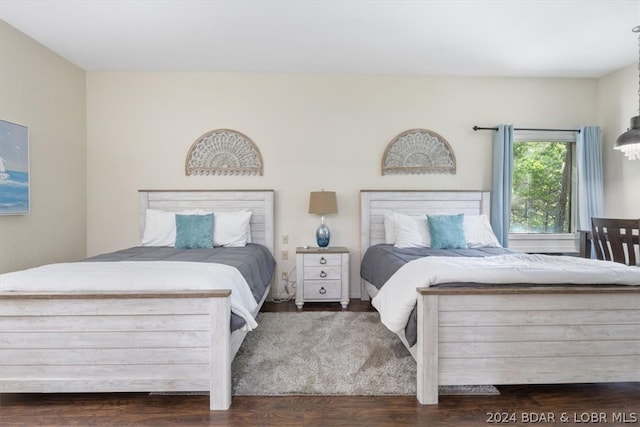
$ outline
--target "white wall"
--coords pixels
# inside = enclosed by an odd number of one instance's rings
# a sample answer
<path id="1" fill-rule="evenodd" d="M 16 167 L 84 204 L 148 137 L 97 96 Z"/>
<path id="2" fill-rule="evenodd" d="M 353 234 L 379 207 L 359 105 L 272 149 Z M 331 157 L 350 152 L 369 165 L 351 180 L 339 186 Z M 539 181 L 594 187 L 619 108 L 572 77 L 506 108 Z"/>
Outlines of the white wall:
<path id="1" fill-rule="evenodd" d="M 29 130 L 30 152 L 31 215 L 0 217 L 0 273 L 54 262 L 81 259 L 86 252 L 86 111 L 85 72 L 0 20 L 0 119 L 27 126 Z"/>
<path id="2" fill-rule="evenodd" d="M 0 21 L 0 118 L 29 126 L 31 149 L 32 215 L 0 217 L 0 273 L 57 261 L 65 261 L 137 244 L 137 190 L 141 188 L 272 188 L 276 190 L 278 251 L 289 251 L 289 261 L 279 260 L 279 270 L 293 269 L 295 246 L 313 243 L 318 218 L 307 214 L 308 192 L 322 188 L 338 191 L 339 213 L 326 218 L 333 232 L 332 244 L 351 248 L 352 296 L 357 292 L 359 260 L 359 189 L 488 189 L 490 185 L 490 132 L 472 132 L 471 126 L 510 123 L 525 127 L 574 127 L 584 124 L 599 124 L 604 130 L 605 212 L 606 216 L 639 217 L 640 203 L 636 188 L 640 182 L 640 162 L 630 162 L 612 148 L 616 137 L 628 127 L 629 118 L 638 113 L 637 69 L 634 64 L 600 79 L 547 79 L 286 75 L 186 73 L 86 73 L 5 23 Z M 233 128 L 250 136 L 262 151 L 266 171 L 263 177 L 185 177 L 184 170 L 185 153 L 198 136 L 217 128 Z M 419 126 L 442 134 L 453 147 L 458 162 L 457 175 L 380 176 L 380 161 L 386 145 L 398 133 Z M 281 245 L 279 237 L 288 233 L 289 245 Z"/>
<path id="3" fill-rule="evenodd" d="M 603 128 L 604 147 L 603 152 L 603 167 L 605 188 L 604 195 L 604 216 L 610 217 L 633 218 L 640 218 L 640 160 L 630 161 L 620 152 L 613 149 L 617 137 L 630 127 L 630 118 L 639 115 L 638 72 L 638 67 L 636 63 L 623 69 L 610 74 L 600 79 L 598 85 L 598 121 Z"/>
<path id="4" fill-rule="evenodd" d="M 337 191 L 339 213 L 326 218 L 332 232 L 332 245 L 347 246 L 351 251 L 351 295 L 359 294 L 359 190 L 364 189 L 490 189 L 491 171 L 491 132 L 472 132 L 472 125 L 492 126 L 501 122 L 523 127 L 574 128 L 584 124 L 596 124 L 598 85 L 595 79 L 546 79 L 385 76 L 176 73 L 111 73 L 87 72 L 87 118 L 88 128 L 87 161 L 88 210 L 87 249 L 90 255 L 138 244 L 137 189 L 255 188 L 276 189 L 276 252 L 289 251 L 289 261 L 278 260 L 279 271 L 290 270 L 295 266 L 295 246 L 312 245 L 319 218 L 307 213 L 309 191 L 324 189 Z M 205 132 L 220 128 L 229 128 L 242 132 L 253 140 L 261 151 L 264 163 L 264 176 L 238 177 L 187 177 L 184 173 L 185 156 L 193 142 Z M 380 176 L 381 158 L 388 143 L 398 134 L 412 128 L 427 128 L 445 137 L 454 150 L 457 161 L 457 175 Z M 284 234 L 289 235 L 289 245 L 282 245 L 279 238 Z"/>

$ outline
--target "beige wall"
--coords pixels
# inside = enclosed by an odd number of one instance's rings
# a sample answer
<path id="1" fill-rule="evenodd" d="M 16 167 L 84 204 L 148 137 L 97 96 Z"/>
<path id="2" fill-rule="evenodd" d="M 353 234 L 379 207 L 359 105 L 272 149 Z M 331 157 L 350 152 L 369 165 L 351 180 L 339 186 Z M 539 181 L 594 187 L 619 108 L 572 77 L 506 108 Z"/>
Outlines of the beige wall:
<path id="1" fill-rule="evenodd" d="M 598 121 L 603 127 L 604 148 L 603 153 L 603 167 L 605 187 L 604 196 L 604 216 L 630 218 L 640 218 L 640 160 L 630 161 L 621 152 L 612 149 L 617 137 L 629 128 L 631 117 L 638 115 L 638 68 L 635 64 L 601 78 L 598 85 Z"/>
<path id="2" fill-rule="evenodd" d="M 0 20 L 0 119 L 27 126 L 29 130 L 30 150 L 31 214 L 22 216 L 0 216 L 0 272 L 6 272 L 53 262 L 81 259 L 86 254 L 86 105 L 85 72 Z"/>
<path id="3" fill-rule="evenodd" d="M 289 252 L 289 261 L 278 260 L 280 271 L 293 269 L 295 246 L 312 245 L 319 218 L 307 213 L 309 191 L 324 189 L 337 191 L 339 214 L 327 217 L 327 223 L 332 231 L 332 245 L 347 246 L 351 251 L 351 294 L 358 295 L 359 259 L 359 190 L 367 189 L 491 189 L 491 133 L 486 131 L 473 132 L 472 126 L 510 123 L 524 127 L 575 127 L 596 122 L 597 81 L 592 79 L 549 79 L 350 76 L 178 73 L 107 73 L 89 72 L 87 76 L 88 146 L 88 255 L 134 245 L 138 242 L 137 218 L 137 189 L 234 188 L 270 188 L 276 190 L 276 214 L 277 254 L 284 250 Z M 252 138 L 261 151 L 264 162 L 264 177 L 187 177 L 184 173 L 185 157 L 192 143 L 205 132 L 219 128 L 235 129 Z M 412 128 L 426 128 L 441 134 L 452 145 L 457 161 L 457 175 L 380 176 L 381 156 L 390 140 L 399 133 Z M 289 245 L 280 244 L 283 233 L 289 235 Z"/>
<path id="4" fill-rule="evenodd" d="M 605 191 L 606 215 L 640 216 L 634 189 L 638 185 L 640 164 L 623 159 L 621 154 L 610 149 L 637 110 L 637 73 L 634 65 L 600 79 L 550 79 L 286 75 L 187 73 L 87 73 L 0 21 L 0 118 L 29 126 L 31 150 L 32 215 L 0 217 L 0 272 L 71 259 L 137 244 L 137 190 L 143 188 L 275 188 L 277 252 L 289 251 L 289 261 L 278 260 L 280 271 L 293 269 L 296 245 L 312 244 L 319 219 L 307 213 L 308 192 L 324 188 L 338 192 L 339 213 L 326 218 L 332 230 L 332 245 L 346 245 L 351 251 L 352 296 L 357 294 L 359 259 L 359 189 L 490 189 L 491 132 L 472 132 L 471 126 L 510 123 L 525 127 L 576 127 L 583 124 L 600 124 L 604 129 Z M 201 134 L 216 128 L 233 128 L 250 136 L 262 151 L 266 171 L 262 177 L 185 177 L 183 164 L 189 147 Z M 440 133 L 449 141 L 457 157 L 457 175 L 380 176 L 380 159 L 388 143 L 397 133 L 419 126 Z M 283 233 L 290 237 L 287 246 L 279 242 Z"/>

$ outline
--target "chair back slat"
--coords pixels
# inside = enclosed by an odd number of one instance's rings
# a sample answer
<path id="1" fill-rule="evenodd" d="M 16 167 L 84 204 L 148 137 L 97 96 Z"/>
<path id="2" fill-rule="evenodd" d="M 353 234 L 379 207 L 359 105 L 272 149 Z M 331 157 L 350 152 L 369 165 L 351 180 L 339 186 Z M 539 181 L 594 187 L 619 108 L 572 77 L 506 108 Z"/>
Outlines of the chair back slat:
<path id="1" fill-rule="evenodd" d="M 638 265 L 638 261 L 636 255 L 635 245 L 638 245 L 640 229 L 640 220 L 628 219 L 592 218 L 592 233 L 593 245 L 597 259 L 607 260 L 634 266 Z"/>

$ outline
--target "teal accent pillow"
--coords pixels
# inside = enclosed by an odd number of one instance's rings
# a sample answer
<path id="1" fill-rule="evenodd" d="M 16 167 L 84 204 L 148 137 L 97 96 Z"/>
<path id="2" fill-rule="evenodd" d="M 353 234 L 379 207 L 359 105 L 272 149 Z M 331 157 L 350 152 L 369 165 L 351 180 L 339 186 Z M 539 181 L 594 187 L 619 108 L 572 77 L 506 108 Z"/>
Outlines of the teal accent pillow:
<path id="1" fill-rule="evenodd" d="M 214 213 L 202 215 L 193 215 L 175 214 L 176 230 L 176 236 L 175 247 L 187 249 L 202 248 L 213 248 L 213 233 L 214 215 Z"/>
<path id="2" fill-rule="evenodd" d="M 465 237 L 463 223 L 465 218 L 462 213 L 457 215 L 427 215 L 427 220 L 431 238 L 431 248 L 454 249 L 468 248 Z"/>

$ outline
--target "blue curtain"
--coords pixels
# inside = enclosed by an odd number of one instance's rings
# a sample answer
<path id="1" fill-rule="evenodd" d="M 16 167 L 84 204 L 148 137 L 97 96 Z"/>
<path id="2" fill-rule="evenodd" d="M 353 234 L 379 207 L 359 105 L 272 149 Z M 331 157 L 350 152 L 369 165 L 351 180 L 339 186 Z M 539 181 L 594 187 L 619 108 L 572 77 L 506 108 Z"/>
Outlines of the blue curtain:
<path id="1" fill-rule="evenodd" d="M 508 247 L 508 239 L 510 218 L 513 166 L 513 125 L 499 125 L 494 133 L 493 146 L 493 179 L 491 199 L 491 225 L 499 241 L 504 247 Z"/>
<path id="2" fill-rule="evenodd" d="M 579 229 L 584 230 L 591 230 L 591 217 L 601 217 L 603 210 L 603 177 L 602 156 L 601 129 L 596 126 L 582 126 L 579 133 L 576 136 L 576 158 L 578 181 L 578 221 Z"/>

